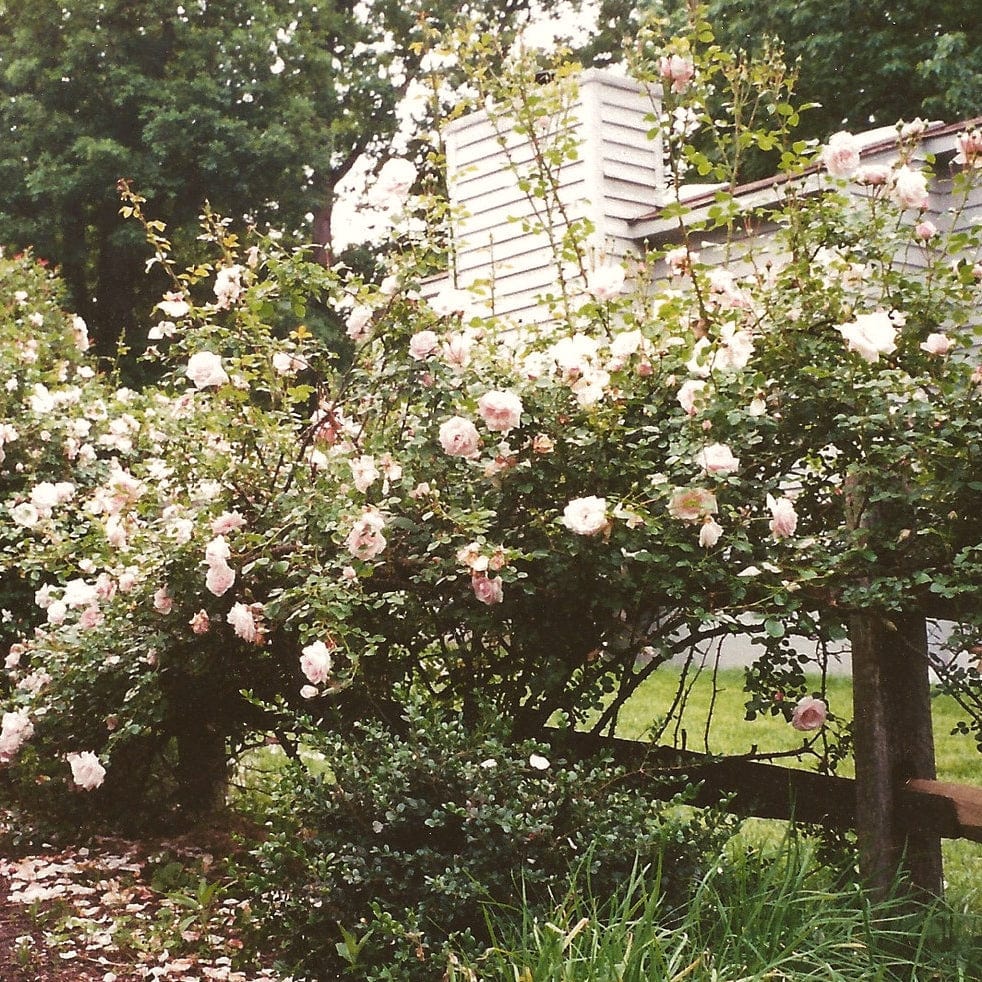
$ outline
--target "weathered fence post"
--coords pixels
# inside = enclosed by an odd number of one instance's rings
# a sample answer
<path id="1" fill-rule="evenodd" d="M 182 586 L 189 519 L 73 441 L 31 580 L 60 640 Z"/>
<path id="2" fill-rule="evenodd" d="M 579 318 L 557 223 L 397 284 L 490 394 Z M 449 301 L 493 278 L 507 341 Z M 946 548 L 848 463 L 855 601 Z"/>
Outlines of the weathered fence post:
<path id="1" fill-rule="evenodd" d="M 882 898 L 888 894 L 900 870 L 904 870 L 914 890 L 939 896 L 942 890 L 942 866 L 939 836 L 933 832 L 904 832 L 898 798 L 908 779 L 936 777 L 928 666 L 926 620 L 921 616 L 905 615 L 889 620 L 863 611 L 852 616 L 850 627 L 853 666 L 854 750 L 856 773 L 856 826 L 860 855 L 861 874 L 873 894 Z"/>

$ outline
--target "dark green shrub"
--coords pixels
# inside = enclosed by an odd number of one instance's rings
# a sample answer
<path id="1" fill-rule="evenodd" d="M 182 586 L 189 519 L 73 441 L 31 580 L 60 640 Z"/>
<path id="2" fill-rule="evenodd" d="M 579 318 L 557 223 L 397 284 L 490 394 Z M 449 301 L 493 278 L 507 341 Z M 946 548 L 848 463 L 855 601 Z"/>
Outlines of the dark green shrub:
<path id="1" fill-rule="evenodd" d="M 627 789 L 612 766 L 570 764 L 558 759 L 543 767 L 547 752 L 531 742 L 507 746 L 495 734 L 469 735 L 456 717 L 411 705 L 402 737 L 374 725 L 361 727 L 349 744 L 328 736 L 316 745 L 330 770 L 318 775 L 298 763 L 284 773 L 267 816 L 268 840 L 254 852 L 247 878 L 264 944 L 275 947 L 285 970 L 301 978 L 428 979 L 442 977 L 448 947 L 475 955 L 487 944 L 486 904 L 547 909 L 566 892 L 573 867 L 585 872 L 596 895 L 603 895 L 629 879 L 636 862 L 658 870 L 667 905 L 679 904 L 700 873 L 704 861 L 734 829 L 731 822 L 646 800 L 640 792 Z"/>

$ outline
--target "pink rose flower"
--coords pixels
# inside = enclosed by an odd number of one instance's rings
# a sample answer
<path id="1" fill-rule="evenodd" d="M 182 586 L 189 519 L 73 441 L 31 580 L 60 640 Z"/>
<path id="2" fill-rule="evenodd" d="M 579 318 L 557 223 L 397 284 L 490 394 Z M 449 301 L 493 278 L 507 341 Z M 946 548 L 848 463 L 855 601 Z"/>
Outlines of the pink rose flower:
<path id="1" fill-rule="evenodd" d="M 205 610 L 201 609 L 197 613 L 193 615 L 189 622 L 192 632 L 196 635 L 202 635 L 206 633 L 210 630 L 210 620 L 209 616 Z"/>
<path id="2" fill-rule="evenodd" d="M 222 536 L 227 533 L 238 530 L 246 525 L 246 521 L 244 517 L 237 512 L 223 512 L 211 522 L 211 531 L 214 536 Z M 227 554 L 224 558 L 228 558 Z"/>
<path id="3" fill-rule="evenodd" d="M 185 373 L 198 390 L 214 386 L 219 386 L 229 382 L 229 378 L 222 365 L 221 357 L 211 352 L 203 351 L 192 355 L 188 362 Z"/>
<path id="4" fill-rule="evenodd" d="M 456 372 L 460 372 L 467 368 L 471 361 L 473 345 L 473 340 L 469 335 L 456 331 L 448 336 L 442 347 L 442 356 L 447 365 Z"/>
<path id="5" fill-rule="evenodd" d="M 669 514 L 676 519 L 688 522 L 695 522 L 717 512 L 717 501 L 715 496 L 711 491 L 701 488 L 677 489 L 669 501 L 668 508 Z"/>
<path id="6" fill-rule="evenodd" d="M 705 473 L 723 476 L 734 472 L 739 469 L 739 459 L 734 456 L 730 448 L 725 444 L 716 443 L 705 448 L 697 454 L 695 460 Z"/>
<path id="7" fill-rule="evenodd" d="M 173 607 L 173 600 L 169 595 L 166 586 L 160 588 L 154 593 L 153 600 L 154 609 L 159 613 L 166 615 L 170 613 Z"/>
<path id="8" fill-rule="evenodd" d="M 562 521 L 567 528 L 576 534 L 587 536 L 594 536 L 604 531 L 609 526 L 609 520 L 607 514 L 607 502 L 605 498 L 594 496 L 589 496 L 571 500 L 564 509 Z"/>
<path id="9" fill-rule="evenodd" d="M 431 330 L 425 330 L 414 333 L 409 342 L 409 354 L 414 360 L 421 361 L 425 360 L 435 352 L 439 345 L 440 340 L 438 334 Z"/>
<path id="10" fill-rule="evenodd" d="M 479 601 L 487 605 L 495 605 L 503 602 L 503 585 L 500 578 L 490 578 L 485 573 L 474 572 L 471 579 L 471 583 L 474 594 Z"/>
<path id="11" fill-rule="evenodd" d="M 370 561 L 382 553 L 386 547 L 387 541 L 382 534 L 385 524 L 383 516 L 375 509 L 368 509 L 357 521 L 346 538 L 346 547 L 354 556 L 365 561 Z"/>
<path id="12" fill-rule="evenodd" d="M 695 74 L 694 64 L 692 60 L 681 55 L 673 54 L 672 55 L 662 56 L 659 60 L 659 73 L 663 79 L 671 82 L 671 90 L 677 94 L 685 93 Z"/>
<path id="13" fill-rule="evenodd" d="M 86 751 L 78 753 L 69 753 L 66 758 L 70 766 L 74 783 L 84 790 L 93 790 L 102 785 L 106 772 L 98 757 L 92 752 Z"/>
<path id="14" fill-rule="evenodd" d="M 861 314 L 856 316 L 855 320 L 837 328 L 847 343 L 848 350 L 855 351 L 866 361 L 872 363 L 877 362 L 880 354 L 888 354 L 895 350 L 897 329 L 889 314 L 882 310 L 869 314 Z"/>
<path id="15" fill-rule="evenodd" d="M 237 601 L 229 611 L 226 618 L 227 623 L 231 625 L 236 636 L 247 642 L 259 645 L 263 643 L 263 634 L 261 624 L 261 616 L 257 609 L 260 605 L 247 605 Z"/>
<path id="16" fill-rule="evenodd" d="M 0 729 L 0 763 L 7 763 L 14 757 L 24 742 L 31 738 L 34 732 L 34 727 L 25 709 L 4 712 Z"/>
<path id="17" fill-rule="evenodd" d="M 837 178 L 849 178 L 857 171 L 860 165 L 859 145 L 855 137 L 847 131 L 840 131 L 832 136 L 822 151 L 822 162 L 831 176 Z"/>
<path id="18" fill-rule="evenodd" d="M 172 292 L 164 293 L 164 299 L 156 305 L 164 314 L 167 318 L 180 319 L 190 312 L 190 306 L 180 293 Z"/>
<path id="19" fill-rule="evenodd" d="M 101 610 L 96 606 L 90 606 L 83 611 L 79 619 L 79 627 L 84 630 L 92 629 L 100 625 L 104 621 L 104 616 Z"/>
<path id="20" fill-rule="evenodd" d="M 696 414 L 697 397 L 701 394 L 706 387 L 707 383 L 700 379 L 690 379 L 683 384 L 678 391 L 676 398 L 683 409 L 688 415 L 692 416 Z"/>
<path id="21" fill-rule="evenodd" d="M 301 671 L 310 682 L 316 685 L 326 682 L 330 675 L 333 663 L 329 647 L 322 641 L 318 640 L 302 649 L 300 660 Z"/>
<path id="22" fill-rule="evenodd" d="M 881 165 L 871 164 L 860 167 L 857 171 L 854 178 L 855 182 L 863 186 L 873 188 L 878 188 L 886 186 L 891 179 L 892 171 L 890 167 L 886 165 Z"/>
<path id="23" fill-rule="evenodd" d="M 713 548 L 717 544 L 723 533 L 722 527 L 710 516 L 706 516 L 700 530 L 699 541 L 700 546 L 707 549 Z"/>
<path id="24" fill-rule="evenodd" d="M 363 455 L 349 461 L 352 476 L 356 489 L 363 494 L 379 477 L 380 473 L 376 465 L 374 457 L 370 455 Z"/>
<path id="25" fill-rule="evenodd" d="M 229 309 L 238 299 L 242 290 L 241 277 L 243 270 L 238 264 L 219 269 L 214 286 L 214 290 L 218 307 L 222 309 Z"/>
<path id="26" fill-rule="evenodd" d="M 357 343 L 365 340 L 368 336 L 374 313 L 371 307 L 359 305 L 352 310 L 346 322 L 346 332 L 348 337 Z"/>
<path id="27" fill-rule="evenodd" d="M 946 356 L 956 343 L 944 333 L 931 333 L 919 347 L 927 353 L 938 356 Z"/>
<path id="28" fill-rule="evenodd" d="M 915 236 L 922 241 L 926 242 L 937 235 L 937 228 L 934 223 L 928 220 L 923 220 L 914 228 Z"/>
<path id="29" fill-rule="evenodd" d="M 506 434 L 520 425 L 520 419 L 524 408 L 520 397 L 509 391 L 491 391 L 484 394 L 478 401 L 478 412 L 490 431 Z"/>
<path id="30" fill-rule="evenodd" d="M 471 421 L 463 417 L 454 416 L 442 424 L 439 431 L 439 441 L 443 449 L 448 455 L 466 458 L 473 458 L 477 456 L 480 440 L 477 429 Z"/>
<path id="31" fill-rule="evenodd" d="M 237 573 L 222 561 L 210 564 L 206 578 L 206 587 L 215 597 L 222 597 L 234 584 Z"/>
<path id="32" fill-rule="evenodd" d="M 891 195 L 900 208 L 922 210 L 928 208 L 929 200 L 927 178 L 924 172 L 919 170 L 913 170 L 904 164 L 894 173 Z"/>
<path id="33" fill-rule="evenodd" d="M 975 129 L 956 135 L 956 144 L 958 151 L 955 158 L 956 162 L 967 168 L 977 168 L 982 167 L 982 129 Z"/>
<path id="34" fill-rule="evenodd" d="M 771 512 L 772 516 L 769 526 L 774 538 L 778 540 L 792 536 L 796 532 L 798 517 L 791 498 L 783 497 L 776 499 L 768 494 L 766 500 L 767 505 Z"/>
<path id="35" fill-rule="evenodd" d="M 816 730 L 822 727 L 826 721 L 828 712 L 826 703 L 822 700 L 810 696 L 806 696 L 799 700 L 792 713 L 791 725 L 794 729 L 807 732 Z"/>
<path id="36" fill-rule="evenodd" d="M 587 291 L 596 299 L 603 301 L 609 301 L 623 292 L 625 281 L 625 271 L 622 265 L 607 263 L 589 271 L 587 275 Z"/>

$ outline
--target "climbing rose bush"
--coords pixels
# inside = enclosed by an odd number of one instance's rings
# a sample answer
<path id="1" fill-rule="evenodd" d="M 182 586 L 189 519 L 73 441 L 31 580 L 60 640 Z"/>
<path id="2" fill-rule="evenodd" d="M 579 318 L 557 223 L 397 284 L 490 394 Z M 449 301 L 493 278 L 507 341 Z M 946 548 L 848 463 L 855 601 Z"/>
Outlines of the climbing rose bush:
<path id="1" fill-rule="evenodd" d="M 749 630 L 765 647 L 749 678 L 748 711 L 792 715 L 806 681 L 788 636 L 807 638 L 819 663 L 854 611 L 942 613 L 963 625 L 952 645 L 978 644 L 981 519 L 975 487 L 982 422 L 976 321 L 980 290 L 978 229 L 950 231 L 954 213 L 926 245 L 916 230 L 924 205 L 902 141 L 897 164 L 881 175 L 855 168 L 844 136 L 830 153 L 795 142 L 784 92 L 775 91 L 777 129 L 767 133 L 791 178 L 822 162 L 830 183 L 819 196 L 779 195 L 757 215 L 777 231 L 757 238 L 724 191 L 705 219 L 676 206 L 679 243 L 622 264 L 602 259 L 587 224 L 571 219 L 556 247 L 557 290 L 541 300 L 551 319 L 538 326 L 510 322 L 481 288 L 433 287 L 426 276 L 445 260 L 442 202 L 404 197 L 407 168 L 390 170 L 378 191 L 431 224 L 433 244 L 413 225 L 380 259 L 376 286 L 340 265 L 325 270 L 265 239 L 242 241 L 222 220 L 206 215 L 202 238 L 213 254 L 189 268 L 178 267 L 138 195 L 124 188 L 124 215 L 143 224 L 170 283 L 151 334 L 162 380 L 140 392 L 119 388 L 88 357 L 77 320 L 60 310 L 46 274 L 27 261 L 3 264 L 3 402 L 3 576 L 19 599 L 9 621 L 4 707 L 4 774 L 35 794 L 70 786 L 65 754 L 95 754 L 106 776 L 84 799 L 111 809 L 153 791 L 191 808 L 223 774 L 226 755 L 267 730 L 295 733 L 301 719 L 346 733 L 357 718 L 400 719 L 400 687 L 419 685 L 469 718 L 493 714 L 520 737 L 535 735 L 554 717 L 603 730 L 642 681 L 667 659 Z M 689 170 L 715 166 L 675 124 L 683 117 L 698 129 L 722 69 L 716 49 L 686 48 L 693 72 L 662 46 L 634 68 L 652 86 L 671 76 L 663 123 L 669 178 L 678 195 Z M 542 117 L 561 118 L 575 94 L 575 73 L 567 68 L 532 102 L 533 66 L 517 63 L 479 95 L 503 128 L 554 136 L 534 154 L 536 188 L 559 187 L 547 177 L 576 151 Z M 341 356 L 308 331 L 304 314 L 315 303 L 334 311 L 349 344 Z M 955 175 L 955 211 L 967 206 L 979 169 Z M 839 724 L 831 706 L 824 726 L 811 740 L 830 740 Z M 904 258 L 916 249 L 928 274 L 911 277 Z M 703 245 L 713 235 L 732 238 L 733 253 Z M 974 668 L 958 684 L 978 687 Z"/>

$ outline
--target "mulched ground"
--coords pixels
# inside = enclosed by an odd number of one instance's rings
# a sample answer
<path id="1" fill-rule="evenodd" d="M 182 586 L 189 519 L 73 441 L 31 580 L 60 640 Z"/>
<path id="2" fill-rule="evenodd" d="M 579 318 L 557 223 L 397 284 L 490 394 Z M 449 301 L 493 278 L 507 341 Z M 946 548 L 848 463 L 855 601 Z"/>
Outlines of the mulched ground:
<path id="1" fill-rule="evenodd" d="M 42 847 L 29 853 L 19 850 L 0 851 L 0 979 L 4 982 L 128 982 L 132 980 L 160 980 L 246 982 L 286 982 L 266 967 L 243 968 L 242 927 L 249 914 L 247 903 L 229 894 L 214 870 L 235 847 L 227 833 L 209 833 L 169 840 L 98 839 L 83 847 Z"/>

